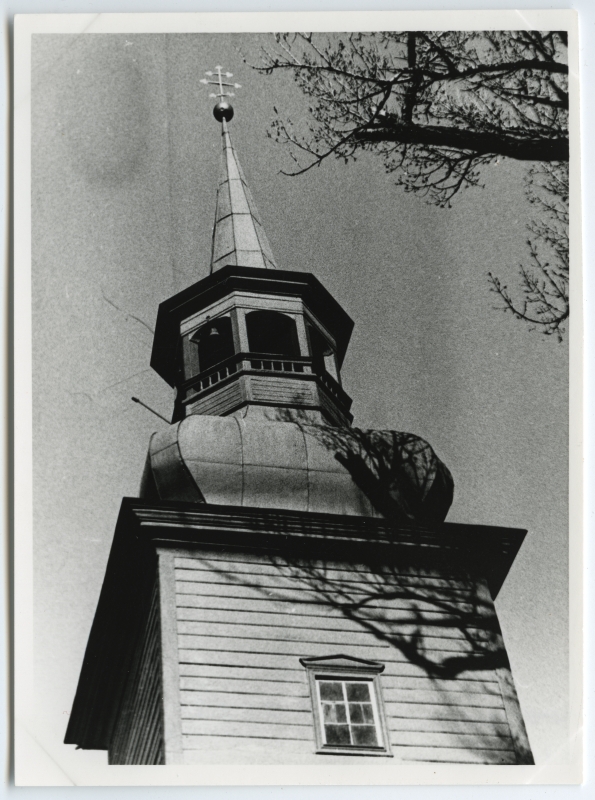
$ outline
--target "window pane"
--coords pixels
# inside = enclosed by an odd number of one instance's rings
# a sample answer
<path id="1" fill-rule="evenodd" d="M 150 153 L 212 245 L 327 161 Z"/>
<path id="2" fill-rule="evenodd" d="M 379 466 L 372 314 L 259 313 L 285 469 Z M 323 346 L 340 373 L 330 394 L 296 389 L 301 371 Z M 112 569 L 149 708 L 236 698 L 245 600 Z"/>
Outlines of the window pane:
<path id="1" fill-rule="evenodd" d="M 347 723 L 346 708 L 344 704 L 330 704 L 324 703 L 323 708 L 324 722 L 332 722 Z"/>
<path id="2" fill-rule="evenodd" d="M 363 723 L 367 720 L 364 720 L 364 716 L 361 704 L 350 703 L 349 708 L 350 718 L 352 723 Z"/>
<path id="3" fill-rule="evenodd" d="M 327 680 L 316 677 L 316 681 L 320 699 L 319 705 L 325 742 L 327 746 L 364 749 L 381 747 L 381 735 L 378 729 L 378 723 L 373 706 L 374 692 L 372 680 L 360 680 L 354 679 L 342 680 L 338 678 L 333 679 L 329 676 Z"/>
<path id="4" fill-rule="evenodd" d="M 324 682 L 320 681 L 320 694 L 321 700 L 334 700 L 343 701 L 343 692 L 341 683 L 337 682 Z"/>
<path id="5" fill-rule="evenodd" d="M 374 726 L 364 726 L 356 725 L 352 727 L 352 732 L 354 744 L 359 745 L 366 745 L 370 746 L 374 745 L 378 745 L 376 731 Z"/>
<path id="6" fill-rule="evenodd" d="M 326 740 L 327 744 L 340 745 L 349 745 L 351 742 L 348 725 L 325 724 Z"/>
<path id="7" fill-rule="evenodd" d="M 348 701 L 357 701 L 370 702 L 369 684 L 362 682 L 346 684 Z"/>

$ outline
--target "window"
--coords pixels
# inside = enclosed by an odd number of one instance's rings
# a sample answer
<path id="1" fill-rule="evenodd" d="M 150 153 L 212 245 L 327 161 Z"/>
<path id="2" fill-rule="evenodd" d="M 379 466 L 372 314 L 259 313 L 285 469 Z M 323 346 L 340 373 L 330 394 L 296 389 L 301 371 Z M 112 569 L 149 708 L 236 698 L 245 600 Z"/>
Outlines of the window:
<path id="1" fill-rule="evenodd" d="M 380 738 L 378 727 L 378 716 L 374 706 L 374 694 L 371 682 L 364 680 L 354 680 L 324 679 L 317 677 L 316 682 L 320 707 L 323 733 L 325 745 L 341 745 L 378 746 Z"/>
<path id="2" fill-rule="evenodd" d="M 318 751 L 349 754 L 390 755 L 385 719 L 380 690 L 379 677 L 385 666 L 380 663 L 341 655 L 318 658 L 300 659 L 301 664 L 308 669 L 315 722 Z"/>

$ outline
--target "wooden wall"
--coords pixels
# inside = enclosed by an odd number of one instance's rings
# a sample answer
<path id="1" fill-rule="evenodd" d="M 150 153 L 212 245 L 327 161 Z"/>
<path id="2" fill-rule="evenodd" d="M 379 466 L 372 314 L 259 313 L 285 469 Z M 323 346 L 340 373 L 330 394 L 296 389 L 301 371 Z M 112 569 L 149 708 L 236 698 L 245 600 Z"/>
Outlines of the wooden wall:
<path id="1" fill-rule="evenodd" d="M 212 415 L 216 415 L 223 414 L 231 408 L 239 406 L 243 399 L 242 389 L 238 381 L 235 380 L 224 387 L 209 394 L 188 405 L 186 415 L 193 413 L 197 414 Z"/>
<path id="2" fill-rule="evenodd" d="M 387 666 L 380 677 L 393 757 L 402 762 L 445 762 L 508 764 L 523 762 L 523 726 L 489 592 L 481 580 L 433 569 L 378 569 L 339 562 L 330 566 L 292 562 L 266 553 L 178 550 L 169 554 L 175 597 L 179 676 L 176 691 L 180 712 L 181 761 L 188 763 L 319 763 L 361 761 L 361 757 L 315 755 L 313 720 L 306 670 L 299 663 L 299 657 L 345 655 L 380 661 Z"/>
<path id="3" fill-rule="evenodd" d="M 250 374 L 235 377 L 232 381 L 193 401 L 187 405 L 185 414 L 224 415 L 248 402 L 282 407 L 300 405 L 310 408 L 320 408 L 332 420 L 338 420 L 342 423 L 347 423 L 349 415 L 341 411 L 323 389 L 319 388 L 314 380 L 294 379 L 267 374 L 259 375 Z"/>
<path id="4" fill-rule="evenodd" d="M 157 582 L 153 591 L 144 629 L 136 651 L 136 655 L 129 672 L 117 720 L 108 751 L 109 764 L 139 764 L 156 765 L 165 763 L 164 750 L 162 692 L 160 619 Z"/>

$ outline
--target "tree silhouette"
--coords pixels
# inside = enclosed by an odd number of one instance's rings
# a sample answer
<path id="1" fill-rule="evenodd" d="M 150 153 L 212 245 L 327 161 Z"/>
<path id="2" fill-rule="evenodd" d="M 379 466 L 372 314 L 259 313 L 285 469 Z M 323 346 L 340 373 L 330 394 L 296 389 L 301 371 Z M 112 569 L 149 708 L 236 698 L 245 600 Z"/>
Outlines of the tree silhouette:
<path id="1" fill-rule="evenodd" d="M 376 510 L 386 518 L 406 524 L 433 524 L 443 522 L 452 502 L 454 490 L 452 474 L 427 442 L 416 435 L 404 432 L 368 430 L 309 425 L 308 430 L 335 458 L 347 471 L 356 485 L 368 498 Z"/>
<path id="2" fill-rule="evenodd" d="M 514 300 L 505 284 L 493 274 L 489 273 L 492 289 L 504 300 L 503 310 L 510 312 L 513 316 L 548 334 L 554 334 L 561 342 L 564 324 L 569 316 L 569 235 L 568 231 L 569 217 L 569 188 L 567 164 L 544 164 L 532 168 L 527 179 L 527 195 L 529 200 L 540 212 L 539 217 L 528 226 L 530 233 L 527 243 L 529 250 L 529 263 L 520 267 L 521 280 L 520 297 Z"/>
<path id="3" fill-rule="evenodd" d="M 262 51 L 262 63 L 255 68 L 265 73 L 289 72 L 310 101 L 310 117 L 304 128 L 277 114 L 271 136 L 287 146 L 296 167 L 286 174 L 300 175 L 332 156 L 348 162 L 363 152 L 377 153 L 398 184 L 440 206 L 447 206 L 463 188 L 479 185 L 482 166 L 501 158 L 540 164 L 529 171 L 527 196 L 545 216 L 531 225 L 528 265 L 521 266 L 520 299 L 515 299 L 497 277 L 490 275 L 492 289 L 501 296 L 505 308 L 517 318 L 560 338 L 568 315 L 568 192 L 567 163 L 569 158 L 567 33 L 563 32 L 515 31 L 419 31 L 337 34 L 275 33 L 274 45 Z"/>
<path id="4" fill-rule="evenodd" d="M 379 514 L 395 523 L 432 525 L 443 522 L 453 501 L 454 481 L 451 473 L 427 441 L 414 434 L 391 430 L 366 430 L 352 427 L 313 423 L 307 412 L 296 408 L 276 408 L 273 413 L 276 421 L 296 424 L 321 444 L 350 475 L 354 483 L 368 499 Z M 300 398 L 295 396 L 295 404 L 299 404 Z"/>
<path id="5" fill-rule="evenodd" d="M 263 51 L 263 65 L 257 68 L 267 73 L 288 69 L 311 100 L 309 134 L 300 137 L 289 122 L 278 117 L 275 124 L 276 137 L 309 157 L 307 164 L 298 164 L 295 173 L 303 172 L 332 155 L 350 160 L 363 150 L 380 153 L 387 167 L 408 190 L 424 194 L 444 205 L 465 185 L 478 183 L 478 167 L 499 157 L 546 162 L 568 160 L 567 36 L 562 32 L 511 31 L 413 32 L 359 33 L 340 35 L 293 33 L 275 35 L 276 49 Z"/>

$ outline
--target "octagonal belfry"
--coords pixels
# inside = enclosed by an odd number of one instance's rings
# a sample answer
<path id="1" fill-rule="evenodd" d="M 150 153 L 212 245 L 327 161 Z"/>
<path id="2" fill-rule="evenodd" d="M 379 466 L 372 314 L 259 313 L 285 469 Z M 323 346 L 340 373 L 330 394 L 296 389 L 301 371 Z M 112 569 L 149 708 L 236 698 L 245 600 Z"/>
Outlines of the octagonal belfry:
<path id="1" fill-rule="evenodd" d="M 306 273 L 228 265 L 161 304 L 159 308 L 151 365 L 176 391 L 173 422 L 192 414 L 230 414 L 246 406 L 270 407 L 315 412 L 330 424 L 345 425 L 351 422 L 351 400 L 340 384 L 340 370 L 354 323 L 315 277 Z"/>

